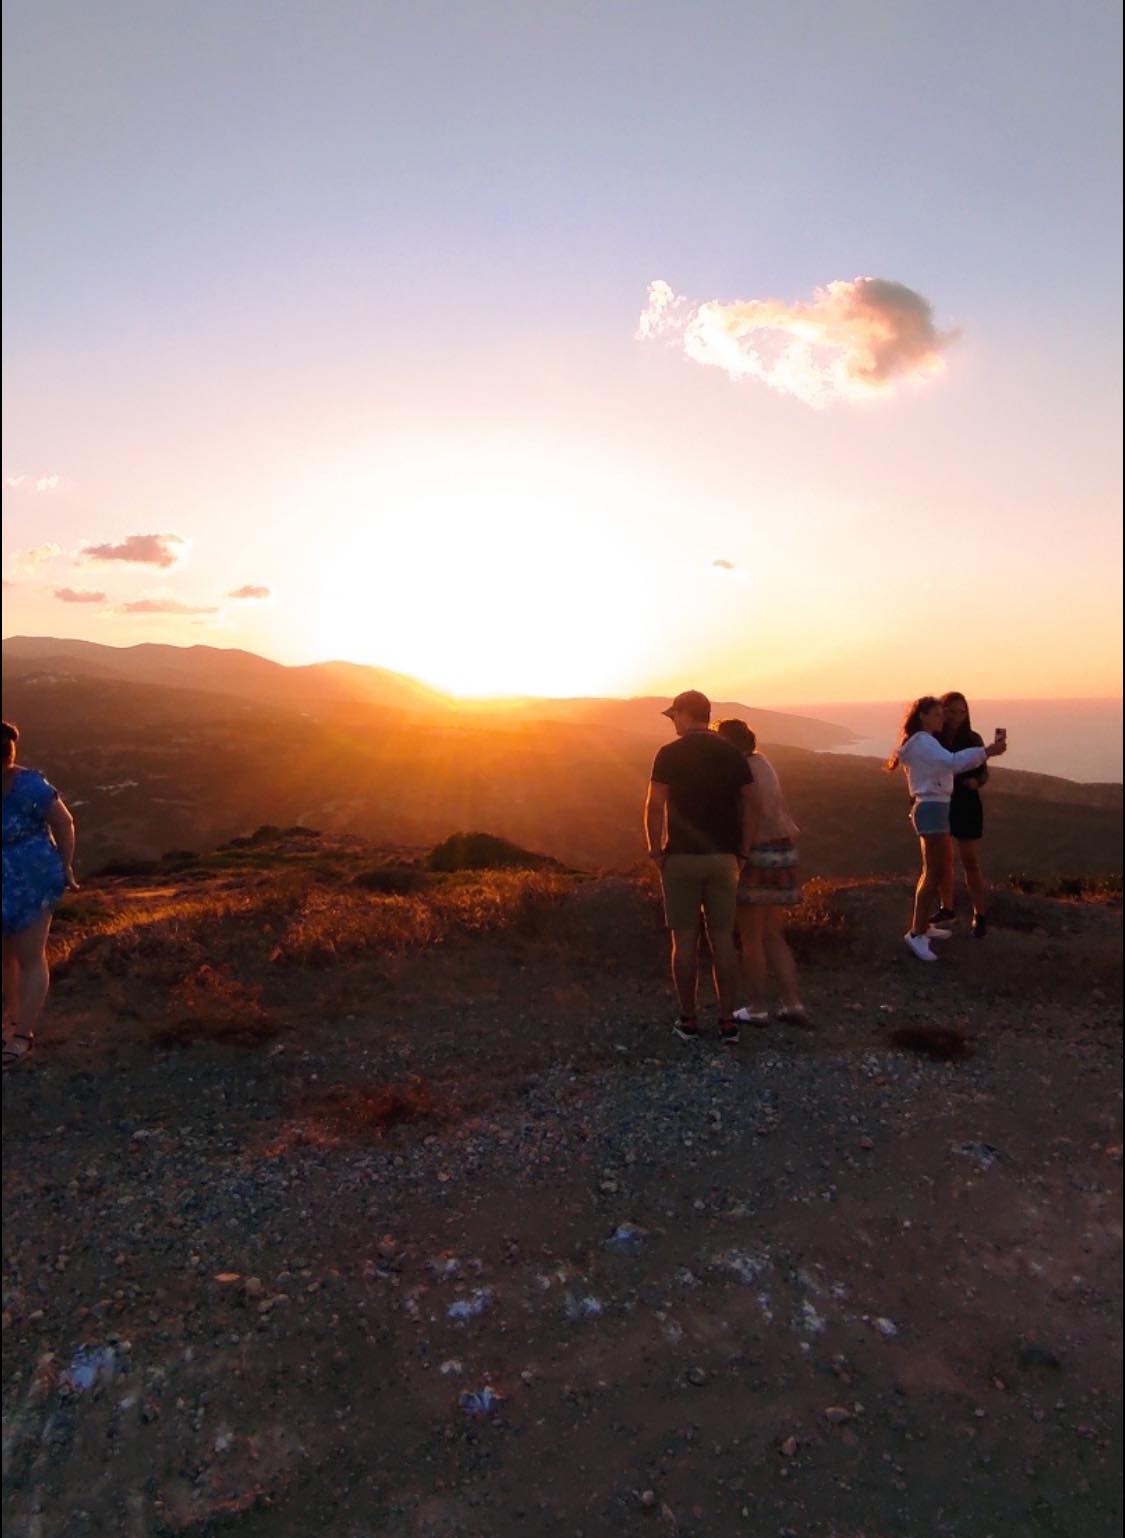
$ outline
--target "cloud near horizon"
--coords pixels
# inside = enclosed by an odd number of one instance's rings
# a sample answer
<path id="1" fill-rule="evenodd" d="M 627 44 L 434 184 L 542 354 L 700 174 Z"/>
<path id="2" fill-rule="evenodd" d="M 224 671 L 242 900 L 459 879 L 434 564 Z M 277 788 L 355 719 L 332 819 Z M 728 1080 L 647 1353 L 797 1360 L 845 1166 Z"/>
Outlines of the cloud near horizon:
<path id="1" fill-rule="evenodd" d="M 129 536 L 119 543 L 109 542 L 82 547 L 81 553 L 82 559 L 107 562 L 115 561 L 154 566 L 165 569 L 175 566 L 183 555 L 186 545 L 182 538 L 173 534 L 138 534 Z"/>
<path id="2" fill-rule="evenodd" d="M 239 600 L 263 600 L 271 597 L 271 589 L 265 586 L 246 584 L 228 593 L 226 597 Z"/>
<path id="3" fill-rule="evenodd" d="M 75 589 L 68 587 L 64 587 L 54 591 L 54 597 L 58 600 L 69 604 L 101 603 L 106 601 L 107 597 L 105 592 L 89 590 Z"/>
<path id="4" fill-rule="evenodd" d="M 48 541 L 36 546 L 14 552 L 10 559 L 13 566 L 23 569 L 33 569 L 59 558 L 63 553 L 61 547 L 53 541 Z"/>
<path id="5" fill-rule="evenodd" d="M 943 354 L 957 333 L 936 330 L 931 304 L 921 295 L 901 283 L 879 278 L 861 277 L 831 282 L 815 291 L 811 301 L 789 304 L 772 298 L 727 302 L 716 300 L 694 305 L 662 280 L 652 282 L 636 334 L 637 340 L 665 339 L 681 345 L 686 355 L 698 364 L 722 368 L 734 379 L 754 378 L 815 408 L 891 393 L 898 383 L 931 375 L 945 368 Z"/>
<path id="6" fill-rule="evenodd" d="M 128 602 L 121 605 L 118 612 L 125 614 L 142 615 L 177 615 L 181 616 L 200 615 L 212 615 L 220 612 L 217 606 L 199 606 L 186 604 L 174 599 L 166 598 L 151 598 Z"/>

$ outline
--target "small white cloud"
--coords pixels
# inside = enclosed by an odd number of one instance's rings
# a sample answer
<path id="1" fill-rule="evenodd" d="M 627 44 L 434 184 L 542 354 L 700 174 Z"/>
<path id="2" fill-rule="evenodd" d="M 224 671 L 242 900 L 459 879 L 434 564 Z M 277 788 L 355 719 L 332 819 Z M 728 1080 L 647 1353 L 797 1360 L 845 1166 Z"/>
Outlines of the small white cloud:
<path id="1" fill-rule="evenodd" d="M 25 490 L 40 494 L 45 494 L 58 490 L 62 485 L 62 478 L 57 472 L 33 477 L 26 474 L 4 476 L 4 485 L 11 490 Z"/>
<path id="2" fill-rule="evenodd" d="M 11 558 L 12 565 L 24 569 L 34 569 L 57 559 L 63 554 L 59 545 L 50 540 L 39 545 L 15 552 Z"/>

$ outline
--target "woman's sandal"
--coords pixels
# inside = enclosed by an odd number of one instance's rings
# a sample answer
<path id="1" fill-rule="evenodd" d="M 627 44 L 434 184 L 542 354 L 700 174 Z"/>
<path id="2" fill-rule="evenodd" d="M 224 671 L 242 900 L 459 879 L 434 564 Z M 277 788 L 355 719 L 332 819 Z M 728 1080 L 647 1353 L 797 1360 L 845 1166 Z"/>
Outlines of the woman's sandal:
<path id="1" fill-rule="evenodd" d="M 31 1051 L 34 1043 L 34 1033 L 14 1032 L 3 1041 L 2 1065 L 5 1069 L 24 1059 Z"/>
<path id="2" fill-rule="evenodd" d="M 811 1021 L 807 1011 L 803 1006 L 783 1007 L 777 1011 L 775 1017 L 777 1021 L 807 1028 L 811 1026 Z"/>

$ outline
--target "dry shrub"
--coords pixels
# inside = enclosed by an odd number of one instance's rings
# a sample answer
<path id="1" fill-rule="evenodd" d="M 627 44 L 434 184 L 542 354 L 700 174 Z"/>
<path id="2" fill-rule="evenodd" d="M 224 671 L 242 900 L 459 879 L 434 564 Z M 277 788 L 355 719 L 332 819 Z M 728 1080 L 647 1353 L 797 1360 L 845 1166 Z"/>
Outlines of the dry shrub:
<path id="1" fill-rule="evenodd" d="M 457 1114 L 457 1106 L 418 1077 L 377 1085 L 340 1084 L 304 1094 L 294 1107 L 295 1119 L 287 1134 L 271 1147 L 275 1155 L 297 1145 L 333 1146 L 378 1141 L 394 1126 L 421 1121 L 448 1121 Z"/>
<path id="2" fill-rule="evenodd" d="M 541 871 L 494 871 L 463 881 L 453 881 L 421 894 L 403 896 L 368 893 L 354 886 L 341 891 L 310 887 L 301 894 L 270 957 L 279 964 L 321 967 L 364 953 L 393 953 L 438 944 L 455 937 L 511 930 L 526 932 L 540 922 L 548 908 L 572 888 L 568 878 Z"/>
<path id="3" fill-rule="evenodd" d="M 273 1036 L 278 1028 L 262 1004 L 259 989 L 242 984 L 226 970 L 204 963 L 197 966 L 171 990 L 163 1014 L 153 1021 L 149 1034 L 154 1041 L 167 1046 L 201 1040 L 230 1042 L 242 1045 L 253 1045 Z"/>

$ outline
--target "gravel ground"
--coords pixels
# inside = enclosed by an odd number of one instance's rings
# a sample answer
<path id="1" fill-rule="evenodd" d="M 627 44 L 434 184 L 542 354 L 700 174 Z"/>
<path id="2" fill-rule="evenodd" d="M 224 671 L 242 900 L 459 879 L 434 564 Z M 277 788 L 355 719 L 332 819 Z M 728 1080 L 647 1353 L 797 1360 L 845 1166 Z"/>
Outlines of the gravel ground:
<path id="1" fill-rule="evenodd" d="M 877 937 L 828 954 L 807 973 L 819 1030 L 751 1032 L 737 1050 L 676 1042 L 663 1023 L 660 939 L 639 921 L 612 965 L 581 971 L 567 950 L 483 943 L 420 960 L 391 993 L 249 1051 L 208 1044 L 162 1053 L 140 1043 L 92 1052 L 81 977 L 59 990 L 43 1054 L 5 1079 L 4 1459 L 6 1532 L 38 1538 L 111 1533 L 363 1538 L 588 1538 L 617 1533 L 828 1538 L 1098 1537 L 1120 1531 L 1120 1011 L 1113 1002 L 1119 914 L 1028 899 L 984 947 L 955 940 L 939 980 L 909 967 L 887 943 L 903 893 L 889 886 L 839 895 L 840 913 Z M 898 1024 L 951 1023 L 975 1038 L 975 1055 L 947 1063 L 896 1050 L 888 1036 Z"/>

